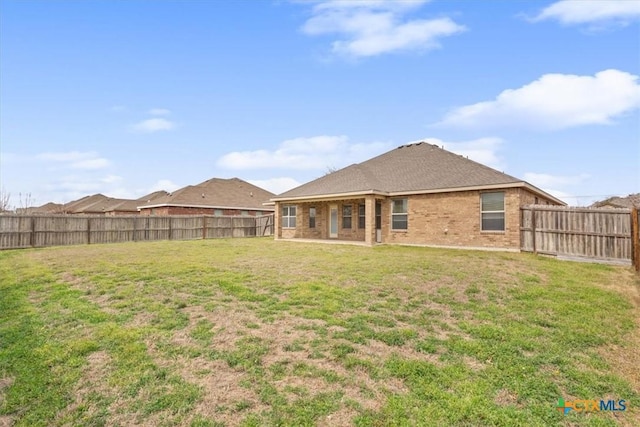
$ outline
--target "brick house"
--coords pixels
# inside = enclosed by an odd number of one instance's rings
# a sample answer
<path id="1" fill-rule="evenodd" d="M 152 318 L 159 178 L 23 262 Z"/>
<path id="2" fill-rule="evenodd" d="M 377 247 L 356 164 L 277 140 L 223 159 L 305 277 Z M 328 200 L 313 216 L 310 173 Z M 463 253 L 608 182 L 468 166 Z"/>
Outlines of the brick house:
<path id="1" fill-rule="evenodd" d="M 138 211 L 137 206 L 167 195 L 167 191 L 157 191 L 135 199 L 127 199 L 111 198 L 99 193 L 83 197 L 79 199 L 61 205 L 53 203 L 48 203 L 42 206 L 35 208 L 30 208 L 29 213 L 42 215 L 49 214 L 91 215 L 104 215 L 108 216 L 129 215 L 138 215 Z"/>
<path id="2" fill-rule="evenodd" d="M 402 146 L 364 162 L 346 167 L 281 194 L 271 199 L 275 204 L 275 239 L 307 239 L 357 241 L 370 245 L 377 243 L 411 244 L 441 246 L 516 249 L 520 249 L 520 206 L 532 204 L 565 205 L 562 201 L 528 183 L 428 143 L 421 142 Z"/>
<path id="3" fill-rule="evenodd" d="M 104 208 L 105 215 L 110 216 L 133 215 L 139 215 L 138 207 L 140 204 L 149 203 L 153 201 L 167 196 L 169 193 L 163 190 L 160 191 L 153 192 L 135 200 L 125 199 L 113 199 L 113 204 Z"/>
<path id="4" fill-rule="evenodd" d="M 182 188 L 157 199 L 141 204 L 137 207 L 141 215 L 203 215 L 226 216 L 261 216 L 273 213 L 273 207 L 264 205 L 274 194 L 240 179 L 236 178 L 227 179 L 213 178 L 199 184 Z"/>

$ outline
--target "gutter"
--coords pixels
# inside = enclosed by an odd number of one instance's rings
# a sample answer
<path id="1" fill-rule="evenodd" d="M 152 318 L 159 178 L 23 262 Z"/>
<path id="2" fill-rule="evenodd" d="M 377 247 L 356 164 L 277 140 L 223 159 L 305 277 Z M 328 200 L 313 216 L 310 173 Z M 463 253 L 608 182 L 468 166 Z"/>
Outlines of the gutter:
<path id="1" fill-rule="evenodd" d="M 524 181 L 517 182 L 477 186 L 472 186 L 423 190 L 416 190 L 393 192 L 386 192 L 378 190 L 367 190 L 355 192 L 316 195 L 285 198 L 278 197 L 270 199 L 273 202 L 283 202 L 308 200 L 317 201 L 343 199 L 353 198 L 357 196 L 378 195 L 390 197 L 414 195 L 419 194 L 433 194 L 453 192 L 471 191 L 494 190 L 509 188 L 525 188 L 535 194 L 551 200 L 563 206 L 568 205 L 561 200 Z"/>

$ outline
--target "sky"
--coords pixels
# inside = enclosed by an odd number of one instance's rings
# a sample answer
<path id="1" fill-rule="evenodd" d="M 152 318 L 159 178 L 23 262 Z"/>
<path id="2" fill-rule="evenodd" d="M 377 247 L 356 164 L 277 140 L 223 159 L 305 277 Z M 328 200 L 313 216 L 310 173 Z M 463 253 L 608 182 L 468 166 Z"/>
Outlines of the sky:
<path id="1" fill-rule="evenodd" d="M 337 169 L 365 160 L 410 142 L 428 141 L 526 181 L 577 207 L 610 197 L 640 192 L 640 0 L 516 1 L 417 0 L 413 1 L 215 0 L 109 0 L 0 0 L 0 188 L 14 207 L 68 202 L 96 192 L 119 198 L 137 198 L 156 190 L 172 191 L 213 178 L 240 178 L 278 194 Z"/>

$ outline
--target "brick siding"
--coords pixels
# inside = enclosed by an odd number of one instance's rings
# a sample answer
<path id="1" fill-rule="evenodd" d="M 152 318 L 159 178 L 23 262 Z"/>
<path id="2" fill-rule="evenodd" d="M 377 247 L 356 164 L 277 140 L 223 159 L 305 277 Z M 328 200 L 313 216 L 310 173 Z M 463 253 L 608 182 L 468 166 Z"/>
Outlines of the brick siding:
<path id="1" fill-rule="evenodd" d="M 490 190 L 505 192 L 505 231 L 481 231 L 480 191 L 469 191 L 405 196 L 408 200 L 408 230 L 391 230 L 391 198 L 377 198 L 382 208 L 382 224 L 381 231 L 383 243 L 436 245 L 447 246 L 505 248 L 520 249 L 520 207 L 535 202 L 537 197 L 539 204 L 555 204 L 553 201 L 537 196 L 523 188 L 511 188 L 502 190 Z M 277 229 L 276 238 L 294 238 L 329 239 L 329 207 L 335 205 L 338 210 L 338 240 L 365 241 L 365 229 L 358 228 L 358 204 L 365 204 L 365 198 L 357 199 L 309 203 L 296 203 L 296 228 L 280 228 L 280 221 L 276 222 Z M 352 220 L 351 228 L 343 229 L 342 206 L 347 204 L 352 205 Z M 309 228 L 309 207 L 316 207 L 316 228 Z M 282 202 L 276 205 L 277 217 L 281 215 Z M 373 202 L 370 206 L 370 218 L 374 216 Z M 368 219 L 370 223 L 375 224 L 372 219 Z"/>

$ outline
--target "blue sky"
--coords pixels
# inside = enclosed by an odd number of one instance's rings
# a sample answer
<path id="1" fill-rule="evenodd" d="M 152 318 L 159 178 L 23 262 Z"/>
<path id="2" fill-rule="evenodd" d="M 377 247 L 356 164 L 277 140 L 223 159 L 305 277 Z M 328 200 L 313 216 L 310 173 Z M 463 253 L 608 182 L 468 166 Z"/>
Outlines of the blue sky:
<path id="1" fill-rule="evenodd" d="M 608 196 L 640 192 L 640 1 L 380 1 L 188 1 L 116 1 L 0 0 L 0 185 L 16 207 L 28 198 L 36 205 L 73 200 L 94 193 L 131 199 L 161 188 L 170 191 L 214 177 L 238 177 L 278 193 L 355 162 L 359 162 L 411 141 L 429 140 L 545 189 L 572 205 L 585 205 Z"/>

